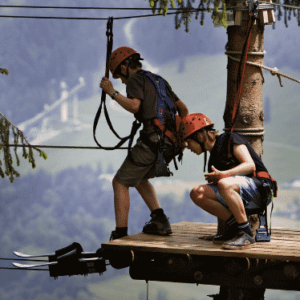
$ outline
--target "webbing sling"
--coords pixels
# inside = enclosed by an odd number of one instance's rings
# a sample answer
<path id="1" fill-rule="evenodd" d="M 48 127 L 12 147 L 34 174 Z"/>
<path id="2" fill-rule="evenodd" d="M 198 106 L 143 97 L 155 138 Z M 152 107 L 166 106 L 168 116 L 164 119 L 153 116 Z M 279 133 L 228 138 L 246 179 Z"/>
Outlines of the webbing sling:
<path id="1" fill-rule="evenodd" d="M 96 143 L 101 149 L 108 150 L 114 150 L 120 148 L 128 139 L 129 141 L 128 151 L 130 149 L 134 136 L 141 125 L 137 120 L 134 121 L 132 127 L 131 132 L 128 136 L 121 138 L 115 130 L 111 122 L 106 105 L 106 93 L 102 90 L 101 100 L 100 105 L 97 112 L 94 120 L 93 129 L 93 136 Z M 96 130 L 98 123 L 100 117 L 102 112 L 102 108 L 103 108 L 106 120 L 108 125 L 110 129 L 114 134 L 120 141 L 116 146 L 112 147 L 107 147 L 103 146 L 97 141 L 96 134 Z M 107 47 L 106 64 L 105 77 L 109 79 L 109 63 L 112 50 L 113 42 L 113 18 L 109 17 L 107 24 L 107 29 L 106 33 L 107 37 Z"/>

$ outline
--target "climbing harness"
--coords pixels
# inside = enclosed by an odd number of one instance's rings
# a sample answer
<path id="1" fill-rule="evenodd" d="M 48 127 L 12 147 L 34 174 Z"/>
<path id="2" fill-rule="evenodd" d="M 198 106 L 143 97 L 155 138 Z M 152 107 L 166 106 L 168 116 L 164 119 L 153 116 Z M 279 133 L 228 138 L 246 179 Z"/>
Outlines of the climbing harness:
<path id="1" fill-rule="evenodd" d="M 176 171 L 178 168 L 176 161 L 176 155 L 181 162 L 182 156 L 181 144 L 175 132 L 179 131 L 180 118 L 176 114 L 176 108 L 174 103 L 167 94 L 166 90 L 166 86 L 162 77 L 148 71 L 140 70 L 139 74 L 148 79 L 154 85 L 157 95 L 157 107 L 156 109 L 157 117 L 147 122 L 160 130 L 158 143 L 152 142 L 147 136 L 141 135 L 142 142 L 152 150 L 156 154 L 156 158 L 152 163 L 147 165 L 135 162 L 129 152 L 129 157 L 133 163 L 139 166 L 148 166 L 154 163 L 156 164 L 156 177 L 165 176 L 171 176 L 172 174 L 168 167 L 168 161 L 166 161 L 165 152 L 165 139 L 168 138 L 172 144 L 172 156 Z M 166 118 L 167 112 L 169 113 L 169 119 Z M 169 129 L 172 128 L 173 132 Z"/>

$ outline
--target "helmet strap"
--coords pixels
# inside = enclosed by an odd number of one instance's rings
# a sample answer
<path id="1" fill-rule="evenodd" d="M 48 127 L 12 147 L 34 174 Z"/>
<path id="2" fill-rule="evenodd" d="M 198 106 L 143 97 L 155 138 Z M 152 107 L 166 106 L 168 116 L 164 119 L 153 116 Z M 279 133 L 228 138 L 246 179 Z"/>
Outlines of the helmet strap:
<path id="1" fill-rule="evenodd" d="M 205 148 L 205 146 L 203 142 L 199 142 L 198 140 L 198 142 L 201 148 L 201 151 L 204 152 L 204 167 L 203 172 L 205 172 L 206 168 L 207 156 L 207 152 Z"/>
<path id="2" fill-rule="evenodd" d="M 205 172 L 207 160 L 207 152 L 205 148 L 204 142 L 201 142 L 197 139 L 195 138 L 191 138 L 200 145 L 201 150 L 204 154 L 204 167 L 203 172 Z"/>

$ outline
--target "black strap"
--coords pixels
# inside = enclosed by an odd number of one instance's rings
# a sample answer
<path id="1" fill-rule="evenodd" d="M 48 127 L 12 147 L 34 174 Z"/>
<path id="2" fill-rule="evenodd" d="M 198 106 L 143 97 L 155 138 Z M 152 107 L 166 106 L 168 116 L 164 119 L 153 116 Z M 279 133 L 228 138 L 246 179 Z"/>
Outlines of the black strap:
<path id="1" fill-rule="evenodd" d="M 96 143 L 101 149 L 108 150 L 114 150 L 119 148 L 128 140 L 132 141 L 129 146 L 121 149 L 130 149 L 131 145 L 134 136 L 141 124 L 136 121 L 133 122 L 131 133 L 127 136 L 122 138 L 118 134 L 114 128 L 110 119 L 106 104 L 106 93 L 102 90 L 101 100 L 100 105 L 97 112 L 94 120 L 93 129 L 93 136 Z M 96 130 L 102 111 L 103 107 L 105 117 L 108 125 L 110 129 L 116 137 L 120 140 L 118 144 L 112 147 L 106 147 L 101 145 L 98 141 L 96 137 Z M 107 37 L 107 47 L 106 64 L 105 77 L 109 79 L 109 64 L 112 50 L 113 42 L 113 17 L 109 17 L 107 24 L 107 29 L 106 33 Z"/>

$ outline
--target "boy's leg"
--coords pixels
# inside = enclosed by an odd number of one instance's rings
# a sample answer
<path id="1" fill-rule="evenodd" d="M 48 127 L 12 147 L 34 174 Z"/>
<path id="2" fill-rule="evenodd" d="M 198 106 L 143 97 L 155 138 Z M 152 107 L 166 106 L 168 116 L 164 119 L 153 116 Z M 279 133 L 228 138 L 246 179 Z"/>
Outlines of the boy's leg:
<path id="1" fill-rule="evenodd" d="M 152 184 L 147 180 L 148 181 L 142 182 L 136 187 L 136 188 L 139 193 L 150 210 L 151 212 L 157 209 L 161 208 L 160 204 L 158 200 L 156 192 Z"/>
<path id="2" fill-rule="evenodd" d="M 252 236 L 252 231 L 249 224 L 245 210 L 244 203 L 242 198 L 240 194 L 241 193 L 240 189 L 241 179 L 238 175 L 237 177 L 232 177 L 221 179 L 218 183 L 218 191 L 228 206 L 230 210 L 233 214 L 236 220 L 239 232 L 235 237 L 228 241 L 224 242 L 222 247 L 226 249 L 243 249 L 248 247 L 255 243 L 255 240 Z"/>
<path id="3" fill-rule="evenodd" d="M 232 214 L 229 209 L 228 209 L 222 204 L 218 201 L 218 198 L 216 194 L 212 188 L 208 185 L 200 185 L 195 187 L 194 187 L 190 193 L 191 198 L 195 204 L 209 213 L 219 218 L 224 221 L 227 221 L 232 215 Z"/>
<path id="4" fill-rule="evenodd" d="M 229 177 L 220 180 L 217 185 L 218 186 L 218 190 L 221 196 L 228 206 L 230 211 L 231 211 L 235 218 L 237 222 L 238 223 L 242 223 L 247 222 L 247 217 L 244 206 L 243 201 L 240 195 L 239 181 L 239 177 L 232 178 L 234 177 Z"/>
<path id="5" fill-rule="evenodd" d="M 143 180 L 136 188 L 145 202 L 151 212 L 150 217 L 151 215 L 151 221 L 147 222 L 143 229 L 143 233 L 152 234 L 164 235 L 168 235 L 172 234 L 171 227 L 169 221 L 159 203 L 156 192 L 152 184 L 147 180 Z"/>
<path id="6" fill-rule="evenodd" d="M 226 230 L 221 236 L 217 234 L 208 236 L 199 237 L 199 239 L 209 240 L 213 240 L 214 243 L 223 243 L 223 242 L 233 238 L 237 234 L 238 230 L 236 221 L 232 213 L 228 208 L 226 204 L 219 194 L 216 186 L 212 185 L 203 185 L 195 187 L 190 194 L 193 201 L 197 205 L 209 213 L 213 215 L 226 222 L 227 225 Z"/>
<path id="7" fill-rule="evenodd" d="M 150 177 L 152 175 L 151 171 L 154 167 L 150 164 L 155 160 L 155 155 L 145 146 L 139 141 L 132 149 L 131 154 L 132 159 L 127 156 L 114 178 L 112 183 L 114 192 L 114 200 L 116 223 L 116 230 L 112 232 L 112 239 L 118 238 L 118 236 L 122 236 L 127 235 L 128 218 L 129 212 L 130 202 L 129 187 L 137 187 L 146 175 Z M 145 164 L 147 167 L 141 167 L 132 162 L 132 160 L 139 162 L 138 159 L 141 159 L 140 163 Z M 155 202 L 156 196 L 152 198 L 152 205 L 155 206 L 156 200 Z M 116 232 L 121 233 L 116 235 Z M 149 204 L 151 205 L 150 199 Z"/>
<path id="8" fill-rule="evenodd" d="M 129 188 L 120 183 L 114 178 L 113 180 L 114 200 L 115 213 L 116 221 L 116 227 L 127 227 L 128 225 L 128 218 L 130 203 Z"/>

